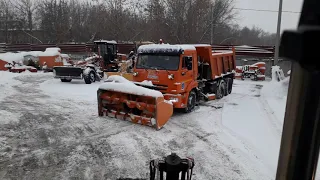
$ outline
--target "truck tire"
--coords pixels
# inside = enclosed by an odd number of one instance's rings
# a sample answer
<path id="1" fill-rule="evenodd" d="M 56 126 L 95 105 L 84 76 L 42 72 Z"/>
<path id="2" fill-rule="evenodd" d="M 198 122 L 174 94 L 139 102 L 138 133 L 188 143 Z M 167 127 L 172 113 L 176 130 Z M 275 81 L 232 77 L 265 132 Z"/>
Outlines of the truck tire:
<path id="1" fill-rule="evenodd" d="M 95 75 L 93 71 L 91 71 L 88 75 L 84 75 L 84 80 L 86 84 L 91 84 L 91 83 L 95 82 Z"/>
<path id="2" fill-rule="evenodd" d="M 194 110 L 194 109 L 196 105 L 197 98 L 196 93 L 195 91 L 190 91 L 187 102 L 187 106 L 188 107 L 184 108 L 184 112 L 187 113 L 188 113 Z"/>
<path id="3" fill-rule="evenodd" d="M 224 80 L 221 80 L 217 89 L 216 96 L 217 99 L 222 99 L 224 97 L 226 89 L 226 84 Z"/>
<path id="4" fill-rule="evenodd" d="M 71 82 L 73 80 L 71 79 L 60 79 L 62 83 L 63 82 Z"/>
<path id="5" fill-rule="evenodd" d="M 231 78 L 227 78 L 227 92 L 226 90 L 227 94 L 231 94 L 232 90 L 233 83 L 233 79 Z"/>

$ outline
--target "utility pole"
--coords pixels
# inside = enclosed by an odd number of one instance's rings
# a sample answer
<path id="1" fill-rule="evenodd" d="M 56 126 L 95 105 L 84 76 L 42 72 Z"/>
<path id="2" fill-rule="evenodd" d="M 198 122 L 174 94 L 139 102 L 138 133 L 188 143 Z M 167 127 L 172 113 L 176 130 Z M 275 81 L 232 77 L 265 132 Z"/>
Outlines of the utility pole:
<path id="1" fill-rule="evenodd" d="M 211 7 L 211 28 L 210 41 L 211 46 L 213 43 L 213 4 Z"/>
<path id="2" fill-rule="evenodd" d="M 282 10 L 282 6 L 283 0 L 279 0 L 279 4 L 278 17 L 277 29 L 276 40 L 275 51 L 274 56 L 274 60 L 273 65 L 277 65 L 278 64 L 279 52 L 280 37 L 281 23 Z"/>

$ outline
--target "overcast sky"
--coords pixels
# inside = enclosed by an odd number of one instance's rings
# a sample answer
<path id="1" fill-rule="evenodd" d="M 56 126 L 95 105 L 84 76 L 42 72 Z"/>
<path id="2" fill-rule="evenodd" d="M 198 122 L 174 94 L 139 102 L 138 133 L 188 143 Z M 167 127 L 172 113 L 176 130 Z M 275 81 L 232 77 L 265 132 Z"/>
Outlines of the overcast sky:
<path id="1" fill-rule="evenodd" d="M 256 11 L 236 10 L 238 14 L 236 22 L 241 26 L 247 26 L 251 27 L 256 26 L 261 28 L 266 31 L 271 32 L 276 32 L 277 26 L 277 12 L 260 12 Z M 279 0 L 235 0 L 235 7 L 238 8 L 252 9 L 267 10 L 273 10 L 278 11 L 279 4 Z M 283 12 L 282 19 L 281 30 L 287 29 L 291 29 L 296 28 L 298 23 L 300 14 L 298 13 L 287 13 Z M 303 0 L 283 0 L 283 11 L 288 11 L 301 12 L 302 4 Z"/>

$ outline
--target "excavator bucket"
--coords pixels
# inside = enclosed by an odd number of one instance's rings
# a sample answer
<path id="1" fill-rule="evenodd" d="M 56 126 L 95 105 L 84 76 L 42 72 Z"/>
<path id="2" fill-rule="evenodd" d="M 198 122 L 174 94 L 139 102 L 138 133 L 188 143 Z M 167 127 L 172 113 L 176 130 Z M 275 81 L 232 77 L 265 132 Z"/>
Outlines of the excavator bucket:
<path id="1" fill-rule="evenodd" d="M 166 101 L 160 92 L 135 85 L 134 83 L 127 80 L 123 77 L 119 76 L 110 76 L 107 81 L 99 88 L 97 93 L 98 101 L 98 110 L 99 116 L 107 116 L 123 120 L 130 121 L 134 123 L 150 126 L 160 130 L 166 123 L 173 114 L 173 106 L 170 102 Z"/>

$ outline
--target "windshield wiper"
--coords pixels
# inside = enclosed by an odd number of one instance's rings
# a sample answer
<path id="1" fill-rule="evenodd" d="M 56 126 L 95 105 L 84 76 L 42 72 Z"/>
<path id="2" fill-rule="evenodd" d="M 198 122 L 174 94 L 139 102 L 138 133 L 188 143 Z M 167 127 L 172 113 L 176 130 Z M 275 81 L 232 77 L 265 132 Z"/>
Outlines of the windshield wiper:
<path id="1" fill-rule="evenodd" d="M 145 69 L 148 73 L 148 68 L 151 68 L 145 65 L 138 65 L 143 68 L 144 68 L 144 71 Z"/>
<path id="2" fill-rule="evenodd" d="M 155 65 L 155 70 L 159 70 L 156 68 L 163 68 L 160 70 L 166 70 L 169 75 L 171 73 L 164 67 L 160 65 Z"/>

